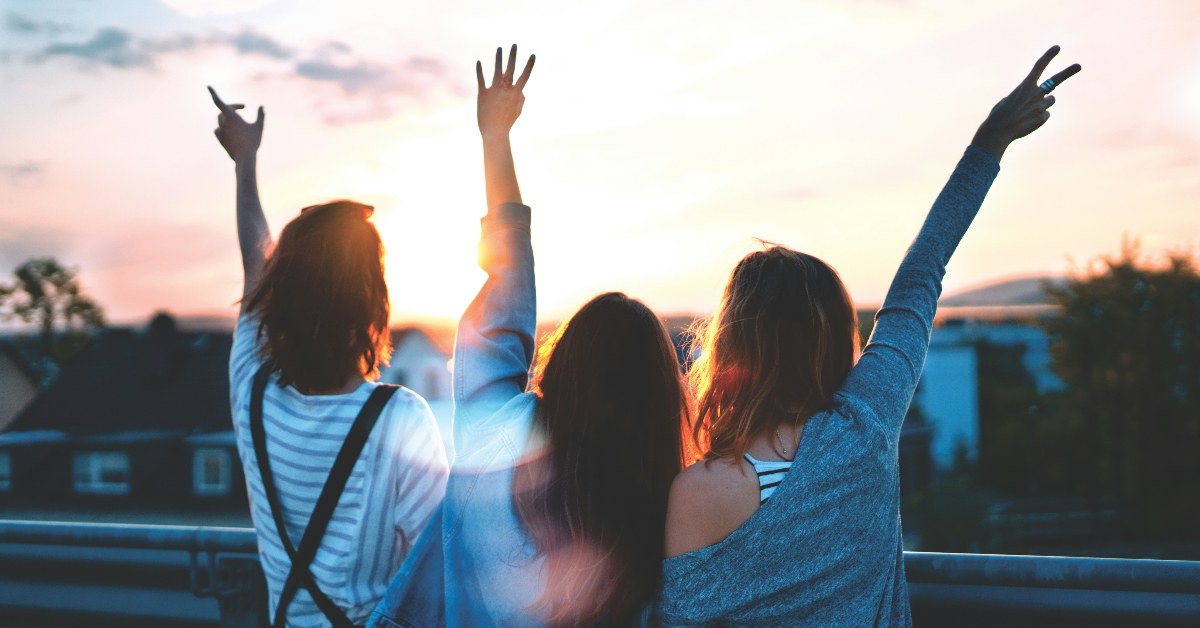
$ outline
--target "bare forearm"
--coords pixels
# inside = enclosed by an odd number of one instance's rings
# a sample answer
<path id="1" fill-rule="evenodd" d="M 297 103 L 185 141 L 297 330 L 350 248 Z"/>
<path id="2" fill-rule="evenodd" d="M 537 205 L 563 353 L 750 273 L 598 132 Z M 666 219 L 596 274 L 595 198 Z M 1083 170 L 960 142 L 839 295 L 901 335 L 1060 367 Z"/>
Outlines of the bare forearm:
<path id="1" fill-rule="evenodd" d="M 235 167 L 236 179 L 236 220 L 239 243 L 243 263 L 245 284 L 243 294 L 248 294 L 257 282 L 265 262 L 266 251 L 271 242 L 271 236 L 259 197 L 256 170 L 256 160 L 251 158 L 238 163 Z"/>
<path id="2" fill-rule="evenodd" d="M 515 172 L 514 162 L 508 132 L 483 135 L 484 166 L 487 203 L 489 209 L 494 209 L 506 203 L 523 203 Z"/>

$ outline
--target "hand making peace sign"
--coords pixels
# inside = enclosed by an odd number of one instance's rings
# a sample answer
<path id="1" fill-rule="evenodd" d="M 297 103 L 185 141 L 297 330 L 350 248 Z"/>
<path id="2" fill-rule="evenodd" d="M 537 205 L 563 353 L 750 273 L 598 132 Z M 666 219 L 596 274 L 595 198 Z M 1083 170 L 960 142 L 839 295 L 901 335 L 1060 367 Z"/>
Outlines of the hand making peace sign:
<path id="1" fill-rule="evenodd" d="M 991 152 L 998 160 L 1012 141 L 1027 135 L 1043 125 L 1050 118 L 1048 108 L 1054 104 L 1055 98 L 1049 94 L 1054 88 L 1081 70 L 1080 64 L 1073 64 L 1039 85 L 1038 80 L 1049 64 L 1059 51 L 1059 46 L 1053 46 L 1037 61 L 1031 71 L 1012 92 L 997 103 L 976 132 L 972 144 Z"/>

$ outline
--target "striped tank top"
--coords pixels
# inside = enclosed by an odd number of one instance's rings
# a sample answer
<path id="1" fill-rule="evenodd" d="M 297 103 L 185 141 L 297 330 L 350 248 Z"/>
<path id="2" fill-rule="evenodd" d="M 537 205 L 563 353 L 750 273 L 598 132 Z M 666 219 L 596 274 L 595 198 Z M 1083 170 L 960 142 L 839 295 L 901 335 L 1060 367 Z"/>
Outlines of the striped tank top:
<path id="1" fill-rule="evenodd" d="M 759 485 L 760 497 L 760 506 L 769 499 L 790 469 L 794 461 L 766 461 L 755 458 L 747 453 L 743 456 L 755 469 Z"/>

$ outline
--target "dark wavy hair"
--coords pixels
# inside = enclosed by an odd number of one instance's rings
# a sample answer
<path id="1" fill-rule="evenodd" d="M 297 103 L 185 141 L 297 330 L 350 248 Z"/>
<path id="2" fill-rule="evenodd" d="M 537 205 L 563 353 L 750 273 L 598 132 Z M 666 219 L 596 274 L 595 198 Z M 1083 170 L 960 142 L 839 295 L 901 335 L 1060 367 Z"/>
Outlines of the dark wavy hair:
<path id="1" fill-rule="evenodd" d="M 514 506 L 547 566 L 547 587 L 537 606 L 551 625 L 592 625 L 605 618 L 613 625 L 630 624 L 660 588 L 667 502 L 670 485 L 684 464 L 684 430 L 690 419 L 690 404 L 674 348 L 661 321 L 644 304 L 619 293 L 606 293 L 593 298 L 541 345 L 530 388 L 541 397 L 536 421 L 550 442 L 543 456 L 518 466 L 514 479 Z"/>
<path id="2" fill-rule="evenodd" d="M 766 249 L 746 255 L 733 270 L 715 315 L 699 325 L 694 337 L 693 352 L 700 354 L 687 375 L 697 397 L 697 419 L 692 433 L 696 448 L 707 453 L 705 459 L 741 457 L 748 449 L 754 437 L 789 421 L 801 421 L 830 405 L 833 393 L 841 386 L 857 358 L 860 343 L 856 312 L 850 295 L 834 269 L 816 257 L 777 245 L 769 245 Z"/>
<path id="3" fill-rule="evenodd" d="M 292 385 L 303 392 L 341 388 L 355 374 L 371 380 L 377 377 L 379 365 L 386 364 L 391 352 L 388 323 L 390 309 L 383 265 L 384 250 L 378 232 L 370 219 L 373 207 L 348 200 L 338 200 L 305 208 L 285 226 L 266 263 L 260 279 L 246 299 L 246 310 L 256 315 L 261 323 L 258 332 L 267 363 L 280 372 L 281 384 Z"/>

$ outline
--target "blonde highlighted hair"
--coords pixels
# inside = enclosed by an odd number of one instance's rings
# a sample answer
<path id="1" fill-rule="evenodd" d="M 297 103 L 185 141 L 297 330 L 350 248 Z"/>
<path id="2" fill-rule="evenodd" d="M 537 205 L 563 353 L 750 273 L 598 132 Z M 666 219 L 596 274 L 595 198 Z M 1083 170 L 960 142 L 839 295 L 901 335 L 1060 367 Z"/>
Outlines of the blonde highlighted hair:
<path id="1" fill-rule="evenodd" d="M 691 430 L 695 446 L 708 459 L 743 456 L 756 436 L 787 422 L 802 421 L 815 412 L 828 408 L 834 392 L 840 387 L 857 358 L 860 344 L 855 306 L 835 270 L 820 259 L 782 246 L 768 244 L 766 249 L 746 255 L 734 268 L 714 317 L 694 327 L 692 350 L 698 356 L 687 375 L 697 397 L 696 419 Z"/>

